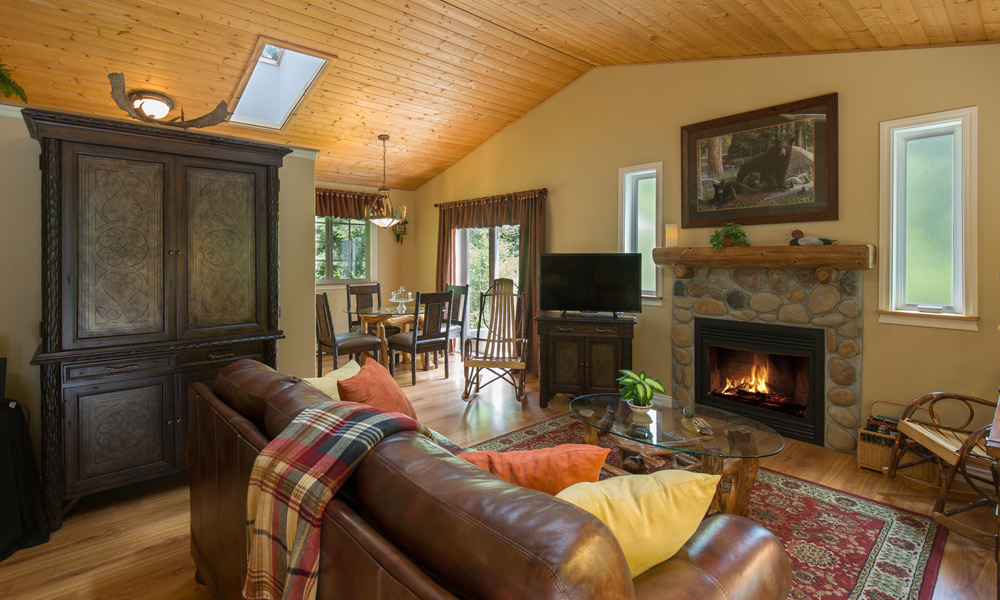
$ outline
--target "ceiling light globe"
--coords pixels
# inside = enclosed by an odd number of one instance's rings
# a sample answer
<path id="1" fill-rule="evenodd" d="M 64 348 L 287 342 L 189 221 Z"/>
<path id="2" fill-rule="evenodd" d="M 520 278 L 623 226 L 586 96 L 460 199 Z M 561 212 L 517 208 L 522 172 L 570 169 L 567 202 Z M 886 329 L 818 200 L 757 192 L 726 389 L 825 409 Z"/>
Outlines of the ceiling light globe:
<path id="1" fill-rule="evenodd" d="M 171 108 L 167 103 L 159 99 L 153 98 L 138 98 L 134 100 L 133 107 L 140 111 L 147 116 L 154 119 L 162 119 L 170 112 Z"/>

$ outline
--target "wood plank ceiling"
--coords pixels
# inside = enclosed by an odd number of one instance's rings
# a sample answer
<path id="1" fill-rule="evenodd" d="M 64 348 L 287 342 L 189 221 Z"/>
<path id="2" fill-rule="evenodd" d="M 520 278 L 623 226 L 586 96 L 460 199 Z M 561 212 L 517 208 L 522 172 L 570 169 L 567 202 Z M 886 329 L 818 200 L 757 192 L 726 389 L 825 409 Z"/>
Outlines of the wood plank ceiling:
<path id="1" fill-rule="evenodd" d="M 392 188 L 415 189 L 593 67 L 607 65 L 979 42 L 1000 40 L 1000 0 L 611 0 L 218 0 L 1 0 L 4 22 L 0 53 L 33 105 L 115 117 L 124 116 L 109 97 L 108 72 L 124 71 L 129 87 L 167 92 L 190 118 L 207 112 L 220 100 L 228 100 L 231 110 L 245 70 L 255 61 L 254 48 L 265 41 L 326 55 L 332 60 L 281 132 L 226 124 L 203 131 L 321 150 L 316 181 L 365 185 L 381 184 L 381 145 L 376 135 L 388 132 L 388 183 Z"/>

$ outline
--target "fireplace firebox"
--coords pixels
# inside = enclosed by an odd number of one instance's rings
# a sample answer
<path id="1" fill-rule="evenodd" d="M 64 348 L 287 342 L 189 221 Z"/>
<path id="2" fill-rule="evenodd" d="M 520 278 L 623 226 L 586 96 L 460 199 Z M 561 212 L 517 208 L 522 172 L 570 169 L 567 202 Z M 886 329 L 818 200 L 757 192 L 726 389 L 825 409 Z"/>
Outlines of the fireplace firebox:
<path id="1" fill-rule="evenodd" d="M 696 318 L 694 322 L 695 376 L 695 401 L 749 417 L 772 427 L 787 437 L 823 446 L 825 370 L 824 330 L 819 329 L 716 319 Z"/>

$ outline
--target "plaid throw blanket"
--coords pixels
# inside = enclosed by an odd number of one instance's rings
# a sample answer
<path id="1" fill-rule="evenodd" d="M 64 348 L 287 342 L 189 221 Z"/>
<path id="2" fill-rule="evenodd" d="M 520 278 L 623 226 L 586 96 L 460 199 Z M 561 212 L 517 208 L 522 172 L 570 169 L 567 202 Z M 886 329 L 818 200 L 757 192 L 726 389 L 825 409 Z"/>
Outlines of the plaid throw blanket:
<path id="1" fill-rule="evenodd" d="M 385 436 L 408 429 L 430 434 L 419 422 L 398 413 L 384 412 L 354 403 L 322 403 L 305 410 L 277 437 L 270 442 L 255 460 L 248 489 L 247 528 L 250 552 L 243 594 L 247 600 L 310 600 L 315 598 L 317 581 L 322 515 L 328 502 L 372 447 Z"/>

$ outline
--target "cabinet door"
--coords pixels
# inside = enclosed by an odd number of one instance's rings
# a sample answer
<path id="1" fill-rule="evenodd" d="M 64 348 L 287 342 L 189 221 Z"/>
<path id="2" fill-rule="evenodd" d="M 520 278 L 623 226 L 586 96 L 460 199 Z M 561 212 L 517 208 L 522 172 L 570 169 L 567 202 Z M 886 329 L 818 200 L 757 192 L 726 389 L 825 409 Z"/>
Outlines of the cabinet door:
<path id="1" fill-rule="evenodd" d="M 169 158 L 156 154 L 68 144 L 64 148 L 66 171 L 64 209 L 67 214 L 63 236 L 64 251 L 63 270 L 63 344 L 66 349 L 168 340 L 173 337 L 173 313 L 164 248 L 168 241 L 168 229 L 165 218 L 169 194 L 167 173 L 170 168 Z"/>
<path id="2" fill-rule="evenodd" d="M 586 348 L 587 356 L 587 393 L 618 392 L 617 380 L 620 376 L 619 371 L 621 363 L 620 357 L 621 341 L 617 338 L 608 338 L 594 337 L 588 339 Z"/>
<path id="3" fill-rule="evenodd" d="M 548 389 L 549 393 L 583 393 L 585 381 L 584 365 L 585 349 L 585 338 L 573 336 L 552 336 L 547 339 L 549 344 Z"/>
<path id="4" fill-rule="evenodd" d="M 173 374 L 154 377 L 138 378 L 69 387 L 63 391 L 65 413 L 64 428 L 66 473 L 65 488 L 67 495 L 142 480 L 174 469 L 173 409 L 174 399 Z"/>
<path id="5" fill-rule="evenodd" d="M 186 243 L 177 249 L 181 270 L 178 316 L 182 338 L 224 334 L 241 334 L 266 329 L 266 263 L 264 199 L 265 168 L 249 165 L 203 161 L 185 161 L 181 168 L 185 198 L 180 222 L 186 225 L 186 231 L 181 237 Z"/>

